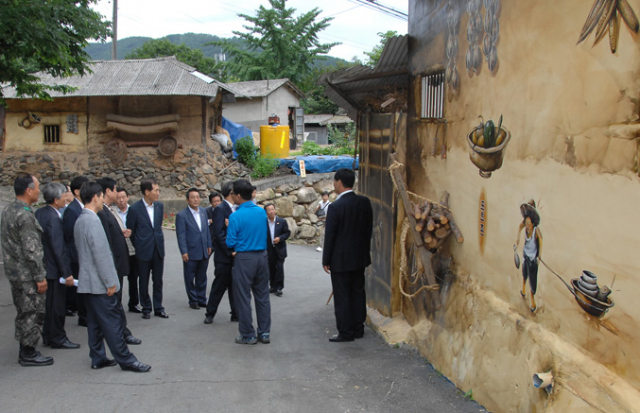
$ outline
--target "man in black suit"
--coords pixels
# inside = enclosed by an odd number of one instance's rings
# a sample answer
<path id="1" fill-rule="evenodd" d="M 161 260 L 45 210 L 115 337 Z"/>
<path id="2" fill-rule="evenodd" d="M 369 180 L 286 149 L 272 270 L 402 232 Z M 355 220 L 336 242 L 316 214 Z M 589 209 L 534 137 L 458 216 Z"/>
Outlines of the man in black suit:
<path id="1" fill-rule="evenodd" d="M 141 191 L 143 198 L 131 206 L 127 218 L 127 226 L 132 232 L 130 237 L 135 248 L 138 265 L 139 285 L 139 294 L 142 307 L 142 319 L 149 319 L 153 308 L 154 315 L 165 319 L 169 317 L 166 313 L 162 304 L 163 294 L 163 272 L 165 251 L 164 244 L 164 236 L 162 231 L 163 209 L 163 204 L 158 202 L 160 191 L 157 181 L 153 178 L 146 178 L 141 181 Z M 153 286 L 153 304 L 149 295 L 149 280 L 152 276 Z"/>
<path id="2" fill-rule="evenodd" d="M 60 183 L 49 183 L 43 187 L 42 194 L 47 205 L 37 210 L 35 216 L 43 230 L 42 235 L 43 257 L 48 287 L 46 293 L 46 308 L 43 332 L 43 345 L 49 345 L 53 348 L 68 349 L 78 349 L 81 345 L 71 342 L 68 338 L 64 328 L 66 313 L 66 292 L 67 286 L 74 286 L 74 281 L 70 265 L 68 249 L 64 239 L 64 235 L 60 213 L 60 209 L 65 206 L 66 187 Z M 59 279 L 64 279 L 65 283 L 61 284 Z"/>
<path id="3" fill-rule="evenodd" d="M 84 176 L 77 176 L 70 182 L 70 187 L 75 199 L 69 204 L 65 210 L 62 221 L 65 241 L 66 241 L 69 253 L 71 265 L 71 269 L 74 279 L 78 279 L 79 270 L 77 250 L 74 239 L 74 226 L 84 207 L 80 199 L 80 189 L 84 183 L 90 182 L 88 178 Z M 67 294 L 67 308 L 69 315 L 77 311 L 78 315 L 78 325 L 87 327 L 86 316 L 86 310 L 81 296 L 77 294 L 77 287 L 69 287 Z"/>
<path id="4" fill-rule="evenodd" d="M 130 231 L 129 233 L 129 237 L 126 238 L 129 249 L 129 272 L 128 277 L 129 297 L 128 304 L 129 312 L 136 313 L 142 313 L 142 309 L 139 305 L 138 284 L 138 267 L 136 259 L 135 250 L 130 239 Z M 126 229 L 127 216 L 130 208 L 129 203 L 129 195 L 125 188 L 117 187 L 117 194 L 116 205 L 112 205 L 110 208 L 115 217 L 119 220 L 120 225 L 123 230 Z"/>
<path id="5" fill-rule="evenodd" d="M 131 232 L 129 229 L 123 230 L 108 206 L 114 203 L 117 199 L 116 182 L 113 178 L 107 177 L 103 177 L 96 182 L 102 187 L 103 193 L 103 204 L 102 209 L 97 213 L 105 232 L 112 253 L 118 279 L 121 287 L 124 279 L 129 273 L 129 249 L 126 242 L 126 237 L 130 236 Z M 116 293 L 118 300 L 118 309 L 121 314 L 125 342 L 130 345 L 140 345 L 142 341 L 134 336 L 127 326 L 126 314 L 122 305 L 122 287 Z"/>
<path id="6" fill-rule="evenodd" d="M 339 196 L 328 208 L 325 229 L 325 237 L 322 262 L 324 270 L 331 275 L 334 297 L 334 305 L 338 334 L 328 339 L 332 342 L 352 341 L 363 336 L 366 315 L 365 276 L 365 268 L 371 264 L 370 249 L 373 221 L 373 214 L 371 204 L 367 197 L 355 194 L 352 189 L 355 182 L 355 172 L 348 169 L 339 169 L 334 176 L 334 187 Z"/>
<path id="7" fill-rule="evenodd" d="M 183 263 L 184 280 L 190 308 L 195 309 L 206 306 L 206 300 L 207 272 L 209 257 L 211 253 L 211 240 L 205 210 L 200 207 L 200 194 L 196 188 L 190 188 L 187 192 L 187 198 L 188 206 L 177 214 L 175 222 L 177 240 Z"/>
<path id="8" fill-rule="evenodd" d="M 206 311 L 204 323 L 211 324 L 216 313 L 220 302 L 226 290 L 228 295 L 231 309 L 231 321 L 238 321 L 233 298 L 232 285 L 233 252 L 226 244 L 228 219 L 231 214 L 234 205 L 233 198 L 233 182 L 226 182 L 222 185 L 221 192 L 224 199 L 213 211 L 211 227 L 212 225 L 212 229 L 214 256 L 214 280 L 212 284 Z"/>
<path id="9" fill-rule="evenodd" d="M 208 220 L 210 235 L 212 241 L 214 236 L 213 229 L 212 221 L 213 215 L 213 210 L 222 202 L 223 198 L 221 194 L 215 191 L 210 193 L 209 197 L 209 201 L 210 205 L 205 208 Z M 214 251 L 212 248 L 212 253 Z"/>
<path id="10" fill-rule="evenodd" d="M 279 297 L 283 296 L 284 280 L 284 263 L 287 253 L 286 241 L 290 236 L 291 233 L 286 220 L 276 216 L 275 204 L 270 203 L 264 206 L 267 214 L 268 234 L 267 245 L 268 261 L 270 276 L 270 292 Z"/>

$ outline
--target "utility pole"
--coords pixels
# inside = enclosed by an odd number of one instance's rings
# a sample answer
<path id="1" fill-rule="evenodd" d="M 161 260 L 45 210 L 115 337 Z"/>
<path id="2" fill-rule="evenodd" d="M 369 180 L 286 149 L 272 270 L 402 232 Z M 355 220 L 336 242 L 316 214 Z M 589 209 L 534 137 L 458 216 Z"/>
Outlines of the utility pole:
<path id="1" fill-rule="evenodd" d="M 113 7 L 112 30 L 112 60 L 117 60 L 117 7 L 118 1 L 116 0 L 112 0 L 113 2 Z"/>

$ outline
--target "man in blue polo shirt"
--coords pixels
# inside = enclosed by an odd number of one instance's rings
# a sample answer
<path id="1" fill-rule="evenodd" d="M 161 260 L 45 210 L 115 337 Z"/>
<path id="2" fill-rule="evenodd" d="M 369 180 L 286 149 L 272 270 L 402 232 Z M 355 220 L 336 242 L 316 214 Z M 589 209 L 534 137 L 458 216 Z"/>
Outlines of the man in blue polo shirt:
<path id="1" fill-rule="evenodd" d="M 230 215 L 226 241 L 228 247 L 234 250 L 234 266 L 232 271 L 234 300 L 239 322 L 239 330 L 240 334 L 234 341 L 239 344 L 255 344 L 259 341 L 265 344 L 270 343 L 270 329 L 271 325 L 269 291 L 269 274 L 266 242 L 267 238 L 266 212 L 252 202 L 252 193 L 254 189 L 250 182 L 240 178 L 233 183 L 233 200 L 237 207 L 236 212 Z M 256 315 L 258 324 L 257 335 L 252 323 L 251 292 L 254 296 L 256 307 Z"/>

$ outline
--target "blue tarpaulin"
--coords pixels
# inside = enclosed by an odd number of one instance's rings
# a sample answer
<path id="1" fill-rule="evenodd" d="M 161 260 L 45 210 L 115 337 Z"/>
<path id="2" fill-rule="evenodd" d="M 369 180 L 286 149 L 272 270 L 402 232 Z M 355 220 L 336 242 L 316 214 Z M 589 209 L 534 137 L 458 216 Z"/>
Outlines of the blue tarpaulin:
<path id="1" fill-rule="evenodd" d="M 242 125 L 233 122 L 222 116 L 222 122 L 221 127 L 228 131 L 231 140 L 235 149 L 235 144 L 237 140 L 247 136 L 249 136 L 253 139 L 252 131 L 248 128 Z M 234 158 L 237 158 L 237 154 L 234 148 L 233 154 Z"/>
<path id="2" fill-rule="evenodd" d="M 336 156 L 318 155 L 316 156 L 299 156 L 294 159 L 280 159 L 281 165 L 285 165 L 291 167 L 296 174 L 300 176 L 300 160 L 303 160 L 305 165 L 305 169 L 307 173 L 323 173 L 336 171 L 342 168 L 353 169 L 354 158 L 351 156 Z M 355 169 L 358 169 L 359 165 L 359 161 L 356 157 Z"/>

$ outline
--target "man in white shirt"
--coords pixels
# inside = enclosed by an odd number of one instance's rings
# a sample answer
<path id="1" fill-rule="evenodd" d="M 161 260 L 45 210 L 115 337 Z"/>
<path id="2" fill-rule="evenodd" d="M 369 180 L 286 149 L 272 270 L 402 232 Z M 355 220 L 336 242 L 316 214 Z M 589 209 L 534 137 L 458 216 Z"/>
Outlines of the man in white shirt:
<path id="1" fill-rule="evenodd" d="M 128 283 L 129 297 L 128 306 L 129 312 L 136 313 L 142 313 L 142 309 L 139 305 L 138 282 L 138 271 L 135 250 L 130 239 L 130 233 L 126 240 L 129 251 L 129 266 Z M 127 190 L 121 187 L 117 187 L 117 196 L 115 206 L 111 206 L 111 209 L 115 216 L 120 219 L 124 230 L 127 226 L 127 217 L 129 210 L 129 196 Z"/>

